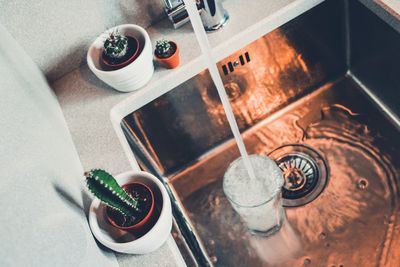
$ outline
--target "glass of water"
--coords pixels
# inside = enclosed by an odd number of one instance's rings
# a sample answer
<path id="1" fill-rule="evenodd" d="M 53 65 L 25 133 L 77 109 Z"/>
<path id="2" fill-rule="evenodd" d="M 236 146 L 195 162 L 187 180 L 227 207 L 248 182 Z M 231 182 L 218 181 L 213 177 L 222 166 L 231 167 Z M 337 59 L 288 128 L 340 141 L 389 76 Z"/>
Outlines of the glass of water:
<path id="1" fill-rule="evenodd" d="M 226 196 L 232 206 L 241 217 L 251 232 L 257 234 L 268 236 L 274 234 L 280 229 L 285 217 L 285 213 L 282 204 L 281 189 L 284 183 L 284 179 L 281 170 L 273 160 L 267 157 L 259 155 L 250 155 L 249 159 L 254 170 L 255 178 L 250 178 L 246 169 L 243 158 L 240 157 L 231 163 L 224 175 L 223 184 L 223 189 Z"/>

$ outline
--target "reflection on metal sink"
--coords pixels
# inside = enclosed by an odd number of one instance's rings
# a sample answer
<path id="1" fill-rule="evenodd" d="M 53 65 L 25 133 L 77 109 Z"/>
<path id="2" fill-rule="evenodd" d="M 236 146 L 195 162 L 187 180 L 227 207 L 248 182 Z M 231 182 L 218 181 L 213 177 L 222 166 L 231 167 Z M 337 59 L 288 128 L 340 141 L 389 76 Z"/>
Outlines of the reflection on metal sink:
<path id="1" fill-rule="evenodd" d="M 399 160 L 396 156 L 400 148 L 399 133 L 380 113 L 350 79 L 344 79 L 335 83 L 326 85 L 304 98 L 287 107 L 284 111 L 272 119 L 266 119 L 244 133 L 248 151 L 257 154 L 267 154 L 279 146 L 290 144 L 302 144 L 310 147 L 319 152 L 325 160 L 329 169 L 329 177 L 325 188 L 317 198 L 306 205 L 286 209 L 288 224 L 278 236 L 268 239 L 254 237 L 247 232 L 238 215 L 234 212 L 222 191 L 222 176 L 229 163 L 238 155 L 234 144 L 228 143 L 219 147 L 218 153 L 199 162 L 190 171 L 176 177 L 171 182 L 179 193 L 193 223 L 209 250 L 210 255 L 215 256 L 220 266 L 262 266 L 266 263 L 284 266 L 300 266 L 306 261 L 310 260 L 317 266 L 338 265 L 351 266 L 356 262 L 364 266 L 375 266 L 386 257 L 395 257 L 399 261 L 398 251 L 393 250 L 400 245 L 400 234 L 395 231 L 398 206 L 398 174 L 400 170 Z M 200 178 L 202 183 L 197 182 Z"/>
<path id="2" fill-rule="evenodd" d="M 283 194 L 285 198 L 287 221 L 277 235 L 267 238 L 251 235 L 222 192 L 222 177 L 227 167 L 239 154 L 229 129 L 223 109 L 208 73 L 202 73 L 126 117 L 122 123 L 125 134 L 142 167 L 153 172 L 165 181 L 174 202 L 175 219 L 198 265 L 241 266 L 394 266 L 400 262 L 400 227 L 399 216 L 400 130 L 397 114 L 385 112 L 388 106 L 398 112 L 399 100 L 389 97 L 396 94 L 394 85 L 400 79 L 390 71 L 400 59 L 400 54 L 395 48 L 400 46 L 400 35 L 356 1 L 328 1 L 268 34 L 218 64 L 236 117 L 249 153 L 269 155 L 277 161 L 286 178 Z M 391 42 L 379 42 L 375 40 L 391 40 Z"/>

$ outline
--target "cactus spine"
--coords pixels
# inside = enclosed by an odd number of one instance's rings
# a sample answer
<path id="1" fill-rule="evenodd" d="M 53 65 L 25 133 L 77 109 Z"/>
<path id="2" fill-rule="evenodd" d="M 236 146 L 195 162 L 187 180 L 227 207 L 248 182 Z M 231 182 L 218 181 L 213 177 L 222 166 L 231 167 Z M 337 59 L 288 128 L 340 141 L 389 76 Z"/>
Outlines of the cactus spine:
<path id="1" fill-rule="evenodd" d="M 94 169 L 89 172 L 85 173 L 87 187 L 94 195 L 107 205 L 121 212 L 125 216 L 136 216 L 139 212 L 138 207 L 138 203 L 137 199 L 132 198 L 126 191 L 119 186 L 117 182 L 112 175 L 103 170 L 99 169 Z"/>
<path id="2" fill-rule="evenodd" d="M 127 52 L 128 42 L 128 38 L 125 36 L 119 33 L 118 30 L 114 30 L 116 31 L 110 33 L 107 39 L 105 40 L 104 45 L 104 50 L 105 54 L 111 58 L 120 58 L 124 56 Z"/>
<path id="3" fill-rule="evenodd" d="M 162 39 L 163 40 L 156 41 L 156 46 L 155 51 L 156 49 L 156 54 L 160 57 L 165 58 L 169 56 L 168 54 L 171 48 L 169 41 Z"/>

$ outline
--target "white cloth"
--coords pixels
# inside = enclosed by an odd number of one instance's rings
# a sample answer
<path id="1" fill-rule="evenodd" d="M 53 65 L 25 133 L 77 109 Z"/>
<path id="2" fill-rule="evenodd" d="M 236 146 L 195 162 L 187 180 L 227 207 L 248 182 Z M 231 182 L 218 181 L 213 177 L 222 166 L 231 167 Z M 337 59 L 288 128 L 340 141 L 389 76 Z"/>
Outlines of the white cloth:
<path id="1" fill-rule="evenodd" d="M 58 103 L 55 96 L 38 68 L 5 29 L 0 24 L 0 196 L 0 266 L 86 266 L 107 267 L 118 266 L 114 254 L 100 249 L 91 234 L 83 209 L 83 170 Z M 57 49 L 57 47 L 50 47 L 47 49 Z"/>

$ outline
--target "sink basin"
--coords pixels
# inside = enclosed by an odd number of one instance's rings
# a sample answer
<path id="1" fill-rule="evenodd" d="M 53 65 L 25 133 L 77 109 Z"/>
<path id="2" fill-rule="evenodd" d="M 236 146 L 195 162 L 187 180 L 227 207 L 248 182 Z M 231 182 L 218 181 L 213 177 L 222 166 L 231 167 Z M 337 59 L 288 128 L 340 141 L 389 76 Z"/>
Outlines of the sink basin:
<path id="1" fill-rule="evenodd" d="M 272 238 L 255 237 L 250 234 L 230 205 L 222 190 L 222 176 L 229 163 L 238 156 L 234 143 L 227 143 L 218 148 L 218 153 L 205 158 L 189 171 L 172 179 L 171 183 L 180 196 L 192 222 L 218 266 L 301 266 L 305 262 L 311 261 L 316 266 L 352 266 L 356 263 L 362 266 L 375 266 L 391 257 L 400 260 L 397 249 L 400 244 L 399 232 L 395 230 L 398 226 L 398 175 L 400 171 L 400 163 L 397 155 L 400 148 L 399 133 L 382 115 L 349 78 L 345 78 L 324 86 L 289 106 L 275 118 L 262 121 L 244 134 L 249 153 L 267 155 L 275 149 L 287 144 L 301 144 L 319 152 L 329 169 L 329 176 L 324 189 L 313 201 L 302 206 L 286 208 L 288 226 L 276 236 Z"/>
<path id="2" fill-rule="evenodd" d="M 196 264 L 202 266 L 396 266 L 400 261 L 399 181 L 400 171 L 400 126 L 398 118 L 399 98 L 395 89 L 400 77 L 392 71 L 400 59 L 400 35 L 357 1 L 327 1 L 247 46 L 217 64 L 249 154 L 267 154 L 277 162 L 285 177 L 283 192 L 286 220 L 278 234 L 268 238 L 250 234 L 237 213 L 231 207 L 222 190 L 222 177 L 229 164 L 240 155 L 233 139 L 222 106 L 208 72 L 204 71 L 173 90 L 125 117 L 121 124 L 125 134 L 142 168 L 152 172 L 163 181 L 173 200 L 174 217 L 179 230 L 175 236 L 184 238 L 183 245 L 189 247 Z"/>

